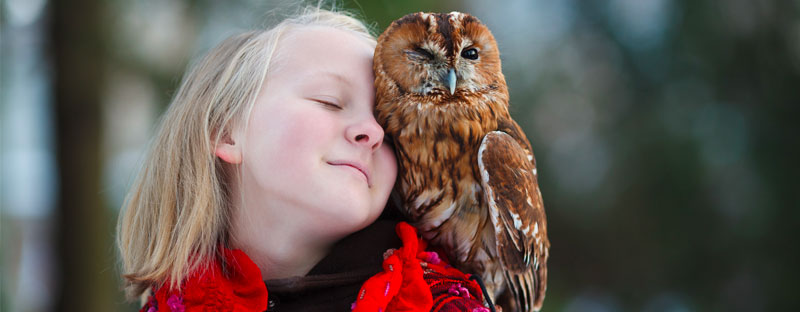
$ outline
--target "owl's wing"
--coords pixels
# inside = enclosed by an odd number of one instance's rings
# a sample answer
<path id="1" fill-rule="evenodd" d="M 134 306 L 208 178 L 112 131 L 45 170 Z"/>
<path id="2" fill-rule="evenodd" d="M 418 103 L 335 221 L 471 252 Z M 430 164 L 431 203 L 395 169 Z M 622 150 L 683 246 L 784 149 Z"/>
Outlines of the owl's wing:
<path id="1" fill-rule="evenodd" d="M 505 132 L 493 131 L 484 137 L 478 152 L 478 161 L 485 197 L 489 205 L 490 216 L 495 229 L 496 243 L 499 259 L 505 270 L 507 284 L 522 311 L 534 311 L 540 308 L 545 292 L 547 275 L 546 262 L 549 245 L 546 234 L 546 221 L 541 194 L 539 190 L 532 153 L 524 148 L 512 137 Z"/>

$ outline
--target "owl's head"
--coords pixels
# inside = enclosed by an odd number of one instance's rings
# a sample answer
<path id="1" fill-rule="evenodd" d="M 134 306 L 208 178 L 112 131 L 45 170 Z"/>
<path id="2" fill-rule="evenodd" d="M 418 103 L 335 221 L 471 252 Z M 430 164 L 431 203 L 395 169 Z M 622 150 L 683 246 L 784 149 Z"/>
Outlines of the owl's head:
<path id="1" fill-rule="evenodd" d="M 375 54 L 375 63 L 376 75 L 386 75 L 399 89 L 400 93 L 411 93 L 419 95 L 458 96 L 463 93 L 505 92 L 505 81 L 501 71 L 501 64 L 495 39 L 487 27 L 476 18 L 468 14 L 456 12 L 445 13 L 424 13 L 420 12 L 407 15 L 393 22 L 379 38 Z"/>

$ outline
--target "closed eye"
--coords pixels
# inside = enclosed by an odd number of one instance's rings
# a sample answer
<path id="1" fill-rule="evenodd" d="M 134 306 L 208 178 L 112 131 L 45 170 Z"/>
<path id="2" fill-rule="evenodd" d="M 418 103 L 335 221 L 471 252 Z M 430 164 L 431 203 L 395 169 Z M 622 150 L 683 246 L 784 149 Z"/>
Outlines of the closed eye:
<path id="1" fill-rule="evenodd" d="M 434 59 L 434 55 L 430 52 L 429 51 L 419 47 L 417 48 L 415 48 L 415 52 L 416 52 L 431 60 Z"/>
<path id="2" fill-rule="evenodd" d="M 321 104 L 327 108 L 331 109 L 332 110 L 341 110 L 344 108 L 343 107 L 337 104 L 325 100 L 317 99 L 311 99 L 314 101 Z"/>
<path id="3" fill-rule="evenodd" d="M 421 61 L 432 60 L 434 59 L 434 55 L 430 52 L 429 51 L 419 47 L 417 47 L 412 50 L 406 50 L 404 51 L 410 58 L 419 60 Z"/>

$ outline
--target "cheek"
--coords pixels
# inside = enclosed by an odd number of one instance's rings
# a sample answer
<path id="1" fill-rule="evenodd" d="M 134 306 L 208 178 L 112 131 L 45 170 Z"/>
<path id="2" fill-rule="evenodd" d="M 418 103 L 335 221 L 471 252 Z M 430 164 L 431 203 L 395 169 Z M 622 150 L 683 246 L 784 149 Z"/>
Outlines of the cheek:
<path id="1" fill-rule="evenodd" d="M 262 134 L 266 136 L 275 136 L 270 140 L 273 146 L 267 148 L 277 153 L 277 155 L 269 155 L 273 157 L 277 157 L 284 163 L 298 162 L 298 158 L 303 158 L 321 156 L 320 152 L 323 152 L 332 140 L 330 136 L 335 126 L 330 119 L 322 118 L 313 112 L 293 111 L 278 112 L 279 118 L 269 127 L 271 131 Z"/>
<path id="2" fill-rule="evenodd" d="M 471 64 L 467 64 L 464 62 L 459 66 L 459 70 L 463 80 L 470 82 L 478 84 L 484 83 L 483 79 L 477 75 L 475 66 Z"/>
<path id="3" fill-rule="evenodd" d="M 288 107 L 273 109 L 265 109 L 255 112 L 250 124 L 245 147 L 246 153 L 245 158 L 246 166 L 249 167 L 259 186 L 266 189 L 276 188 L 286 191 L 301 185 L 308 185 L 306 180 L 319 165 L 332 140 L 329 135 L 333 132 L 333 121 L 325 118 L 313 110 L 303 109 L 302 103 L 290 103 Z"/>
<path id="4" fill-rule="evenodd" d="M 377 169 L 381 171 L 381 192 L 386 194 L 387 198 L 393 187 L 396 180 L 398 170 L 397 167 L 397 163 L 394 152 L 391 148 L 384 146 L 375 153 Z"/>
<path id="5" fill-rule="evenodd" d="M 280 122 L 276 124 L 275 130 L 279 133 L 279 137 L 278 145 L 283 146 L 303 145 L 302 146 L 312 145 L 320 141 L 319 137 L 323 134 L 330 131 L 333 126 L 330 121 L 311 113 L 304 113 L 301 111 L 295 111 L 291 112 L 286 112 L 282 113 L 284 117 L 280 118 Z"/>

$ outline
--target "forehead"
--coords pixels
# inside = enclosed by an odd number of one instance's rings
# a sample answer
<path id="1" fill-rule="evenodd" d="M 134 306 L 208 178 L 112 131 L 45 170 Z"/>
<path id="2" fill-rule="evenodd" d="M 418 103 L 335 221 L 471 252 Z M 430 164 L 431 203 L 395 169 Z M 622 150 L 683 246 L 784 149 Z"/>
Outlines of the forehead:
<path id="1" fill-rule="evenodd" d="M 359 74 L 365 70 L 371 71 L 374 44 L 354 33 L 329 27 L 317 26 L 306 26 L 291 30 L 283 35 L 278 44 L 271 67 L 270 73 L 285 75 L 294 72 L 319 71 L 336 72 L 345 76 Z"/>
<path id="2" fill-rule="evenodd" d="M 477 24 L 481 24 L 478 19 L 470 15 L 455 11 L 448 13 L 429 13 L 421 12 L 409 14 L 399 19 L 395 22 L 398 27 L 405 24 L 416 24 L 425 25 L 428 27 L 427 31 L 434 33 L 441 33 L 459 29 L 473 23 Z"/>
<path id="3" fill-rule="evenodd" d="M 425 13 L 421 12 L 407 15 L 395 22 L 395 29 L 407 34 L 402 37 L 409 38 L 408 42 L 422 42 L 427 41 L 434 42 L 448 53 L 448 55 L 452 53 L 465 45 L 476 43 L 479 44 L 487 44 L 491 42 L 489 33 L 484 25 L 476 18 L 468 14 L 458 12 L 444 13 Z"/>

